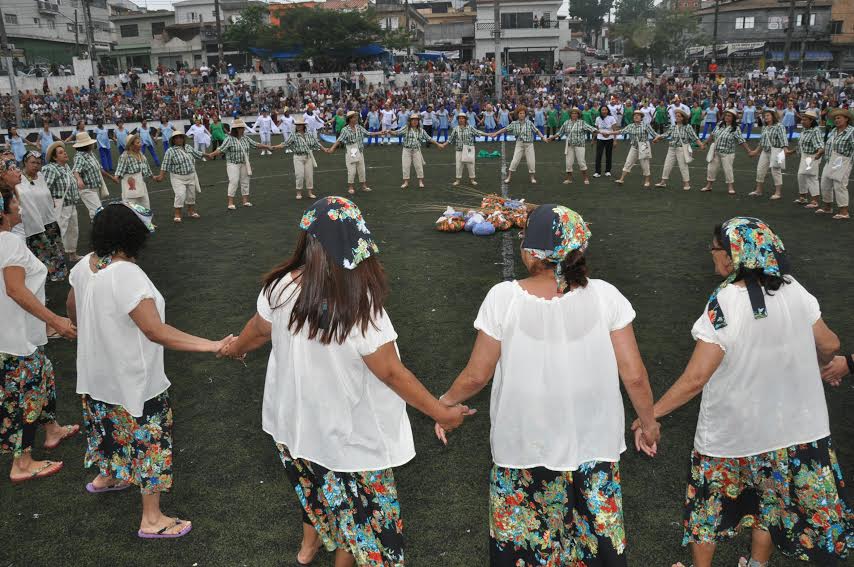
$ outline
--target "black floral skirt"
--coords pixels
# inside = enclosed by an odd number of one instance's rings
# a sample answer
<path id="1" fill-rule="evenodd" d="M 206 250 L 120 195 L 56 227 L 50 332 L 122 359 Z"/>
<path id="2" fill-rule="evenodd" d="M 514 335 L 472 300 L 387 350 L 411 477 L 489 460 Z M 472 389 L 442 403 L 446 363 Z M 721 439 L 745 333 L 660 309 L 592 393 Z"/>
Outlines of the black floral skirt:
<path id="1" fill-rule="evenodd" d="M 493 466 L 490 479 L 490 565 L 494 567 L 520 567 L 537 566 L 560 567 L 626 567 L 626 540 L 623 518 L 619 463 L 593 462 L 584 464 L 576 471 L 553 471 L 545 468 L 517 469 Z"/>
<path id="2" fill-rule="evenodd" d="M 45 231 L 41 233 L 31 236 L 26 239 L 27 246 L 31 251 L 48 269 L 48 279 L 53 282 L 64 281 L 68 275 L 68 271 L 64 249 L 62 242 L 59 224 L 55 222 L 45 226 Z"/>
<path id="3" fill-rule="evenodd" d="M 51 361 L 46 357 L 43 347 L 39 347 L 31 356 L 18 356 L 0 353 L 0 385 L 2 389 L 0 401 L 0 453 L 12 453 L 15 458 L 20 457 L 25 451 L 31 451 L 38 425 L 55 421 L 56 403 L 55 377 Z"/>
<path id="4" fill-rule="evenodd" d="M 82 395 L 84 424 L 87 432 L 87 449 L 84 461 L 84 467 L 97 466 L 101 475 L 112 476 L 122 482 L 129 482 L 140 487 L 141 494 L 154 494 L 168 491 L 172 485 L 172 434 L 173 416 L 167 391 L 145 402 L 141 417 L 133 417 L 123 406 L 110 404 L 93 399 L 87 395 Z"/>
<path id="5" fill-rule="evenodd" d="M 691 543 L 714 543 L 734 537 L 742 527 L 768 530 L 776 547 L 784 554 L 798 559 L 826 564 L 845 558 L 854 544 L 854 515 L 846 499 L 845 484 L 830 437 L 810 443 L 801 444 L 748 457 L 730 458 L 709 457 L 693 451 L 684 512 L 684 545 Z"/>
<path id="6" fill-rule="evenodd" d="M 403 525 L 394 477 L 391 469 L 347 473 L 332 471 L 305 459 L 293 459 L 285 445 L 277 444 L 280 458 L 295 489 L 303 511 L 303 520 L 315 527 L 327 551 L 341 549 L 349 552 L 355 557 L 357 566 L 394 567 L 404 565 Z"/>

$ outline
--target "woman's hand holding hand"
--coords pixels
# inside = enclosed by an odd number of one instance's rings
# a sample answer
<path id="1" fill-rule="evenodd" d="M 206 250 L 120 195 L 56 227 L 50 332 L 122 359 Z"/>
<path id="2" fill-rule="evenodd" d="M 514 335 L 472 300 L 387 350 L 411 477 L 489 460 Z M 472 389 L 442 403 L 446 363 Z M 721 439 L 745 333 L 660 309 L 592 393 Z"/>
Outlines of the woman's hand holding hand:
<path id="1" fill-rule="evenodd" d="M 657 453 L 657 444 L 660 439 L 660 424 L 657 422 L 644 426 L 638 417 L 633 423 L 631 428 L 634 433 L 636 450 L 640 451 L 650 457 L 655 457 Z"/>
<path id="2" fill-rule="evenodd" d="M 835 356 L 832 361 L 821 369 L 821 377 L 823 381 L 832 386 L 839 386 L 843 378 L 849 375 L 849 369 L 845 356 Z"/>
<path id="3" fill-rule="evenodd" d="M 237 340 L 232 333 L 218 341 L 212 341 L 212 347 L 211 352 L 216 354 L 217 358 L 228 357 L 233 357 L 233 354 L 229 354 L 229 347 Z"/>
<path id="4" fill-rule="evenodd" d="M 51 327 L 65 339 L 72 340 L 77 338 L 77 329 L 70 319 L 65 317 L 58 317 L 57 320 L 51 323 Z"/>
<path id="5" fill-rule="evenodd" d="M 442 418 L 435 423 L 434 430 L 438 439 L 445 445 L 447 445 L 447 434 L 461 425 L 466 417 L 473 415 L 478 411 L 461 404 L 457 404 L 452 406 L 447 405 Z M 444 404 L 444 400 L 439 400 Z"/>

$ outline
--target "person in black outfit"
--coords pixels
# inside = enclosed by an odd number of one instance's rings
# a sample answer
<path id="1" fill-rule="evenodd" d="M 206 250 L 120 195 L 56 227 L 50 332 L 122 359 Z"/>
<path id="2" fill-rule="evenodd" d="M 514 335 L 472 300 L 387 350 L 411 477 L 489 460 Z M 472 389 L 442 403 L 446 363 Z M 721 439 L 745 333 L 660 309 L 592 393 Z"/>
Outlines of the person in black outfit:
<path id="1" fill-rule="evenodd" d="M 595 172 L 593 177 L 600 177 L 602 171 L 601 164 L 603 153 L 605 154 L 606 164 L 605 175 L 610 177 L 612 166 L 612 157 L 614 141 L 614 137 L 602 135 L 601 133 L 596 135 L 595 143 L 596 147 Z M 603 104 L 600 108 L 600 116 L 596 121 L 596 127 L 601 130 L 610 130 L 619 127 L 615 118 L 610 116 L 610 112 L 607 106 Z"/>

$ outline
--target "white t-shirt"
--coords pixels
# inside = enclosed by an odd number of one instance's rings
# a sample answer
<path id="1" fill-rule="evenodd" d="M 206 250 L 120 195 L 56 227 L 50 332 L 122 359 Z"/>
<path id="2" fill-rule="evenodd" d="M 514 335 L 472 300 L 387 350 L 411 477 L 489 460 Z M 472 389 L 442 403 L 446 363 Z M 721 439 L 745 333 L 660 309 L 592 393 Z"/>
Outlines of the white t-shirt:
<path id="1" fill-rule="evenodd" d="M 609 115 L 605 117 L 597 117 L 595 121 L 596 128 L 602 130 L 612 130 L 617 123 L 617 120 L 613 116 Z M 615 135 L 604 135 L 600 133 L 596 135 L 598 140 L 613 140 Z"/>
<path id="2" fill-rule="evenodd" d="M 0 236 L 0 322 L 0 353 L 22 356 L 32 355 L 38 347 L 47 344 L 46 324 L 26 311 L 10 298 L 6 292 L 3 270 L 8 267 L 22 267 L 25 271 L 25 286 L 44 305 L 45 301 L 45 283 L 47 275 L 47 269 L 32 253 L 27 247 L 24 240 L 8 231 L 1 231 Z"/>
<path id="3" fill-rule="evenodd" d="M 266 375 L 262 417 L 262 428 L 278 442 L 287 446 L 292 456 L 307 459 L 337 472 L 352 472 L 383 469 L 402 465 L 415 457 L 414 444 L 405 402 L 371 372 L 362 359 L 387 343 L 396 341 L 397 335 L 385 311 L 363 335 L 356 328 L 344 343 L 323 344 L 317 339 L 309 340 L 307 324 L 296 336 L 288 329 L 289 316 L 299 293 L 288 274 L 274 287 L 272 306 L 263 290 L 257 301 L 257 313 L 272 324 L 272 347 Z"/>
<path id="4" fill-rule="evenodd" d="M 163 393 L 171 385 L 164 371 L 164 348 L 149 340 L 130 317 L 130 313 L 145 299 L 153 299 L 161 319 L 165 321 L 165 300 L 141 268 L 132 262 L 118 261 L 95 273 L 90 269 L 90 254 L 79 261 L 70 272 L 70 283 L 75 293 L 78 332 L 77 371 L 77 394 L 87 394 L 98 401 L 121 405 L 134 417 L 141 417 L 145 402 Z"/>
<path id="5" fill-rule="evenodd" d="M 817 300 L 790 275 L 791 283 L 765 297 L 768 315 L 765 319 L 754 319 L 747 288 L 730 284 L 719 293 L 718 298 L 728 326 L 715 330 L 705 311 L 694 325 L 691 333 L 695 339 L 719 345 L 725 352 L 723 361 L 704 388 L 694 443 L 695 449 L 702 454 L 715 457 L 744 457 L 819 439 L 830 435 L 828 415 L 816 352 L 812 326 L 822 316 Z"/>
<path id="6" fill-rule="evenodd" d="M 515 468 L 545 467 L 553 470 L 570 471 L 589 461 L 616 462 L 625 449 L 624 412 L 616 359 L 609 332 L 626 327 L 636 316 L 631 304 L 613 285 L 601 280 L 591 279 L 586 287 L 573 290 L 559 298 L 547 300 L 528 294 L 516 281 L 504 282 L 493 286 L 482 304 L 474 327 L 501 342 L 501 355 L 495 372 L 490 404 L 492 457 L 497 466 Z"/>
<path id="7" fill-rule="evenodd" d="M 396 115 L 395 111 L 391 110 L 381 109 L 382 122 L 383 126 L 390 126 L 394 123 Z"/>
<path id="8" fill-rule="evenodd" d="M 20 184 L 16 187 L 21 208 L 23 229 L 26 237 L 45 232 L 45 226 L 56 221 L 54 214 L 54 200 L 43 176 L 39 173 L 35 180 L 31 182 L 23 176 Z"/>

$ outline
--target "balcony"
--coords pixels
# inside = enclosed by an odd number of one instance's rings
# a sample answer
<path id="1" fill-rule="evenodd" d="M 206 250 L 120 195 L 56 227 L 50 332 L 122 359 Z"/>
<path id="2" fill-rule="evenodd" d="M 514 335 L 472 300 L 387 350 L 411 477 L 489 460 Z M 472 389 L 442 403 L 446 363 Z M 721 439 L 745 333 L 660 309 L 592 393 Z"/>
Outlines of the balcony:
<path id="1" fill-rule="evenodd" d="M 544 39 L 548 38 L 556 41 L 559 37 L 561 33 L 558 20 L 545 21 L 545 26 L 538 21 L 536 25 L 532 25 L 524 27 L 500 27 L 500 37 L 507 40 L 518 39 Z M 481 41 L 494 39 L 495 35 L 495 25 L 493 21 L 478 21 L 475 25 L 475 34 L 476 40 Z"/>
<path id="2" fill-rule="evenodd" d="M 59 4 L 53 3 L 46 1 L 41 0 L 37 0 L 37 5 L 39 12 L 51 14 L 57 14 L 60 13 Z"/>
<path id="3" fill-rule="evenodd" d="M 535 20 L 531 24 L 525 25 L 517 25 L 510 27 L 502 27 L 502 32 L 506 30 L 521 30 L 544 29 L 559 29 L 559 20 L 545 20 L 541 21 Z M 476 23 L 476 30 L 483 31 L 494 32 L 495 26 L 495 21 L 480 21 Z"/>

